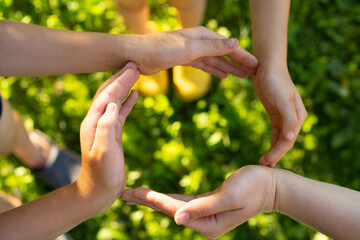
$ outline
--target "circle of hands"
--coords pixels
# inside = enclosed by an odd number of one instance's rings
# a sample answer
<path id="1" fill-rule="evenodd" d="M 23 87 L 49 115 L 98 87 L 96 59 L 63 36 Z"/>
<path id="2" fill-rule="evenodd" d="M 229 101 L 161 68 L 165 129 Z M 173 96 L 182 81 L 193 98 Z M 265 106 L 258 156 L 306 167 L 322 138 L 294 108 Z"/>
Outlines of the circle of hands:
<path id="1" fill-rule="evenodd" d="M 98 199 L 99 212 L 106 210 L 119 196 L 129 204 L 140 204 L 162 212 L 174 218 L 176 223 L 191 228 L 209 238 L 216 238 L 229 231 L 260 212 L 277 210 L 280 203 L 276 203 L 276 179 L 270 170 L 293 145 L 307 114 L 301 98 L 292 81 L 286 67 L 277 67 L 269 69 L 260 65 L 255 57 L 239 46 L 236 39 L 228 39 L 203 27 L 197 27 L 189 29 L 145 35 L 143 39 L 143 49 L 138 49 L 137 54 L 142 54 L 147 50 L 151 52 L 150 57 L 139 56 L 140 61 L 130 62 L 122 69 L 102 84 L 95 96 L 89 111 L 82 124 L 80 132 L 83 161 L 80 175 L 76 183 L 83 195 Z M 214 191 L 197 196 L 173 194 L 163 194 L 145 188 L 129 189 L 124 191 L 126 184 L 126 177 L 124 155 L 121 143 L 123 126 L 128 115 L 131 111 L 136 102 L 138 95 L 136 91 L 129 92 L 137 80 L 140 74 L 151 74 L 176 65 L 186 65 L 201 69 L 218 77 L 223 78 L 230 74 L 243 78 L 254 74 L 253 84 L 258 97 L 263 104 L 269 116 L 272 127 L 271 147 L 268 152 L 260 158 L 260 166 L 247 166 L 240 169 L 227 178 L 220 188 Z"/>

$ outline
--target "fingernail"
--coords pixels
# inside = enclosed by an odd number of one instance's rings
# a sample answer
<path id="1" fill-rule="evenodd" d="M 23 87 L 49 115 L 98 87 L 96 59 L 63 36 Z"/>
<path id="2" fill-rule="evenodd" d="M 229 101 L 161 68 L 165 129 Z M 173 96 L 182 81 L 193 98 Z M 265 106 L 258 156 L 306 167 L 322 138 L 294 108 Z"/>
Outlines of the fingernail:
<path id="1" fill-rule="evenodd" d="M 294 132 L 291 131 L 286 133 L 286 138 L 289 140 L 293 140 L 295 136 Z"/>
<path id="2" fill-rule="evenodd" d="M 115 103 L 112 103 L 112 102 L 108 104 L 106 111 L 107 113 L 111 113 L 115 111 L 115 105 L 116 107 Z"/>
<path id="3" fill-rule="evenodd" d="M 228 39 L 227 42 L 227 44 L 229 48 L 233 48 L 234 47 L 236 43 L 236 39 L 232 38 L 233 39 Z"/>
<path id="4" fill-rule="evenodd" d="M 190 214 L 188 212 L 184 212 L 176 216 L 175 222 L 179 225 L 183 224 L 190 219 Z"/>

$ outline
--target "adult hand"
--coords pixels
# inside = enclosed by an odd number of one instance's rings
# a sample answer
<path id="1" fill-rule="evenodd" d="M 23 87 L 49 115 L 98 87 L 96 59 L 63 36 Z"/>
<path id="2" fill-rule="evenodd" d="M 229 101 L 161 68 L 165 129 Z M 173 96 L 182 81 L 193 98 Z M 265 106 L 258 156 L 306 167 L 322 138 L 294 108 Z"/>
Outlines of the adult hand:
<path id="1" fill-rule="evenodd" d="M 247 166 L 240 169 L 227 178 L 220 188 L 212 192 L 197 196 L 172 194 L 163 194 L 144 188 L 128 189 L 123 192 L 121 198 L 129 204 L 140 204 L 162 212 L 174 218 L 177 224 L 182 224 L 200 233 L 206 237 L 214 239 L 222 235 L 256 215 L 262 212 L 274 211 L 275 203 L 276 181 L 271 169 L 260 166 Z"/>
<path id="2" fill-rule="evenodd" d="M 260 66 L 253 80 L 254 89 L 268 114 L 271 122 L 272 127 L 271 146 L 269 152 L 260 158 L 260 164 L 265 166 L 274 167 L 277 162 L 291 149 L 298 135 L 302 125 L 307 116 L 307 113 L 299 93 L 293 83 L 288 72 L 287 67 L 275 67 L 269 68 L 265 66 Z"/>
<path id="3" fill-rule="evenodd" d="M 221 78 L 225 78 L 228 73 L 239 77 L 244 78 L 251 74 L 255 74 L 258 64 L 258 62 L 256 58 L 238 45 L 237 39 L 229 39 L 204 27 L 191 28 L 173 31 L 156 33 L 144 35 L 131 35 L 135 44 L 133 53 L 135 58 L 131 60 L 136 62 L 141 74 L 150 75 L 162 70 L 178 65 L 185 65 L 197 68 Z M 222 57 L 226 54 L 232 61 Z"/>
<path id="4" fill-rule="evenodd" d="M 99 200 L 99 209 L 107 208 L 121 193 L 126 185 L 126 177 L 123 150 L 121 143 L 122 137 L 122 128 L 128 115 L 136 102 L 138 96 L 136 91 L 132 91 L 128 98 L 124 101 L 128 94 L 131 88 L 139 77 L 139 73 L 134 63 L 128 63 L 124 68 L 110 78 L 98 89 L 88 113 L 81 125 L 81 130 L 80 134 L 82 157 L 82 167 L 79 178 L 76 183 L 81 193 L 89 198 L 89 201 L 95 201 Z"/>

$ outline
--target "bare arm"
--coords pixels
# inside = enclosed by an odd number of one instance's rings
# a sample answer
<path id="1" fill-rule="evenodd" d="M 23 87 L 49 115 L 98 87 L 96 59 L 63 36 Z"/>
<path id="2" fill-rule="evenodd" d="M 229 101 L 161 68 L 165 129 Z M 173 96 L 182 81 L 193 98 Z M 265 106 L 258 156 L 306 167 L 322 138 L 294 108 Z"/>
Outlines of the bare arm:
<path id="1" fill-rule="evenodd" d="M 82 123 L 80 136 L 82 153 L 82 166 L 79 178 L 74 184 L 69 185 L 31 202 L 19 207 L 0 214 L 0 239 L 16 240 L 21 239 L 53 239 L 84 221 L 105 211 L 120 195 L 126 185 L 125 167 L 123 149 L 121 145 L 122 135 L 122 128 L 126 119 L 137 99 L 137 94 L 135 90 L 127 97 L 131 88 L 139 77 L 139 73 L 134 63 L 128 63 L 122 70 L 107 80 L 99 89 L 87 115 Z"/>
<path id="2" fill-rule="evenodd" d="M 286 152 L 290 150 L 294 142 L 307 115 L 307 113 L 300 96 L 292 81 L 287 68 L 287 28 L 290 4 L 290 0 L 250 0 L 253 34 L 253 45 L 254 53 L 259 61 L 259 67 L 253 82 L 254 88 L 265 108 L 271 121 L 272 129 L 271 147 L 268 153 L 263 156 L 260 160 L 260 164 L 272 167 L 277 163 Z"/>
<path id="3" fill-rule="evenodd" d="M 295 219 L 302 222 L 335 239 L 358 239 L 360 232 L 360 192 L 334 185 L 305 178 L 287 171 L 275 169 L 276 174 L 276 178 L 278 182 L 277 187 L 277 200 L 275 203 L 275 210 L 279 211 L 290 216 Z"/>
<path id="4" fill-rule="evenodd" d="M 360 193 L 356 191 L 334 185 L 308 179 L 282 169 L 273 169 L 261 166 L 246 166 L 233 173 L 223 184 L 220 188 L 212 192 L 197 196 L 158 193 L 154 191 L 142 188 L 125 190 L 121 198 L 131 204 L 141 204 L 163 212 L 174 218 L 177 224 L 181 224 L 197 231 L 209 238 L 217 238 L 261 212 L 279 211 L 335 239 L 358 239 L 360 232 Z"/>
<path id="5" fill-rule="evenodd" d="M 245 77 L 256 72 L 258 62 L 256 58 L 238 46 L 237 39 L 227 39 L 207 29 L 199 27 L 175 31 L 142 35 L 111 34 L 87 32 L 79 32 L 51 29 L 39 26 L 4 20 L 0 20 L 0 76 L 31 76 L 52 75 L 68 73 L 83 73 L 114 70 L 123 67 L 127 61 L 132 61 L 136 63 L 141 73 L 148 75 L 178 65 L 189 65 L 203 70 L 219 77 L 225 77 L 228 73 L 241 77 Z M 228 54 L 234 62 L 231 62 L 221 56 Z"/>
<path id="6" fill-rule="evenodd" d="M 0 239 L 53 239 L 66 232 L 77 225 L 86 220 L 101 213 L 101 209 L 95 204 L 97 200 L 91 199 L 87 199 L 83 196 L 81 194 L 75 184 L 71 184 L 34 201 L 4 213 L 0 214 Z"/>
<path id="7" fill-rule="evenodd" d="M 287 33 L 290 4 L 290 0 L 250 0 L 251 13 L 252 17 L 253 45 L 254 54 L 257 56 L 260 63 L 268 66 L 275 65 L 280 65 L 283 67 L 287 68 Z"/>
<path id="8" fill-rule="evenodd" d="M 115 35 L 99 33 L 81 32 L 59 30 L 28 24 L 11 21 L 0 20 L 0 74 L 4 76 L 28 76 L 53 75 L 67 73 L 82 73 L 114 70 L 124 66 L 126 61 L 125 57 L 121 58 L 121 54 L 117 54 L 117 51 L 125 53 L 126 35 Z"/>

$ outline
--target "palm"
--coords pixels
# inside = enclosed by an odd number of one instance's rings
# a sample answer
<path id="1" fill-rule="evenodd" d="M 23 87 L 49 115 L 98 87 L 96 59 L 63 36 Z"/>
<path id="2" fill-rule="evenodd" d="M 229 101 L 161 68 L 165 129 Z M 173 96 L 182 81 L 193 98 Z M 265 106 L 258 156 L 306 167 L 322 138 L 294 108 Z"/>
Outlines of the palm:
<path id="1" fill-rule="evenodd" d="M 275 184 L 270 173 L 266 168 L 257 166 L 247 166 L 234 173 L 225 181 L 221 187 L 213 192 L 197 196 L 174 194 L 162 194 L 148 189 L 140 188 L 132 190 L 130 189 L 123 191 L 122 199 L 130 203 L 141 204 L 162 212 L 172 217 L 177 216 L 186 209 L 193 217 L 188 221 L 184 225 L 210 238 L 214 238 L 223 234 L 236 227 L 255 215 L 263 211 L 272 211 L 275 191 L 274 184 Z"/>
<path id="2" fill-rule="evenodd" d="M 254 89 L 268 114 L 272 126 L 271 137 L 271 146 L 268 153 L 262 156 L 259 163 L 272 167 L 279 161 L 284 154 L 291 149 L 300 130 L 302 124 L 306 118 L 307 114 L 300 96 L 287 71 L 279 70 L 266 70 L 259 68 L 253 82 Z"/>

